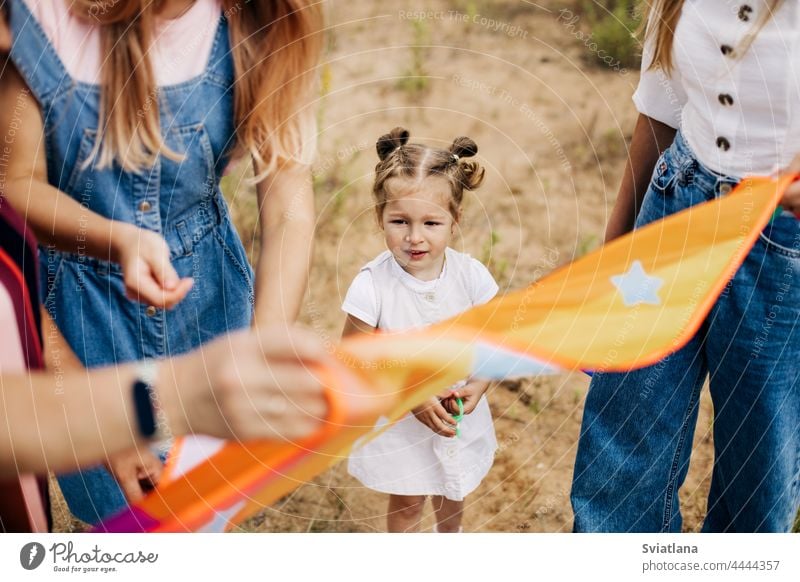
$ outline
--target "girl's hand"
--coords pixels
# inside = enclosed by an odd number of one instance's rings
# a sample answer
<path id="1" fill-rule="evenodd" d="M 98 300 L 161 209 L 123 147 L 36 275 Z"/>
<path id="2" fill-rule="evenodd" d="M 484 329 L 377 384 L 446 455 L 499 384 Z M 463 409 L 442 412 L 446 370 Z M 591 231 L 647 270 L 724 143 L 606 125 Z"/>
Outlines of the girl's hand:
<path id="1" fill-rule="evenodd" d="M 478 380 L 472 379 L 466 385 L 450 392 L 449 397 L 442 402 L 452 414 L 458 414 L 459 410 L 455 400 L 461 397 L 465 415 L 473 412 L 481 398 L 486 392 L 490 385 L 490 381 Z"/>
<path id="2" fill-rule="evenodd" d="M 786 190 L 779 204 L 786 210 L 791 212 L 800 219 L 800 181 L 795 180 Z M 800 174 L 800 155 L 797 155 L 786 169 L 784 173 L 796 174 Z"/>
<path id="3" fill-rule="evenodd" d="M 447 437 L 456 437 L 456 424 L 451 415 L 444 407 L 437 397 L 433 397 L 411 411 L 420 422 L 429 428 L 435 433 Z"/>
<path id="4" fill-rule="evenodd" d="M 113 455 L 107 461 L 106 466 L 119 484 L 128 502 L 135 503 L 143 499 L 146 493 L 157 485 L 163 471 L 163 465 L 160 459 L 146 448 L 134 449 Z"/>
<path id="5" fill-rule="evenodd" d="M 126 223 L 114 222 L 113 227 L 112 240 L 113 260 L 121 265 L 128 298 L 160 308 L 170 308 L 182 300 L 193 286 L 193 278 L 180 279 L 170 261 L 169 247 L 161 235 Z"/>
<path id="6" fill-rule="evenodd" d="M 161 364 L 157 383 L 170 424 L 177 433 L 196 432 L 222 438 L 243 440 L 261 438 L 294 440 L 309 436 L 317 430 L 327 414 L 327 402 L 319 377 L 313 367 L 326 363 L 333 364 L 332 358 L 315 335 L 307 331 L 277 326 L 232 333 L 202 346 L 196 351 Z"/>

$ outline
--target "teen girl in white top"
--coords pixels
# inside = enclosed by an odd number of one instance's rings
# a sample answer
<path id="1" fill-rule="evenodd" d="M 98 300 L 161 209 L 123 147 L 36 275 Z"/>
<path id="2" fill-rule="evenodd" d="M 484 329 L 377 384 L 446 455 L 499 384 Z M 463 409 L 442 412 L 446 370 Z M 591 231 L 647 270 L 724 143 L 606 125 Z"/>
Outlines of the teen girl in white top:
<path id="1" fill-rule="evenodd" d="M 800 184 L 794 182 L 781 201 L 783 211 L 768 226 L 694 338 L 686 347 L 653 366 L 627 374 L 595 374 L 587 397 L 572 490 L 576 531 L 682 531 L 678 491 L 687 474 L 701 388 L 709 377 L 713 402 L 715 459 L 704 531 L 790 531 L 800 502 L 800 223 L 794 215 L 800 211 Z M 796 157 L 800 150 L 800 13 L 799 3 L 776 0 L 662 0 L 654 3 L 648 22 L 641 81 L 634 97 L 640 116 L 632 139 L 629 162 L 607 232 L 608 240 L 641 225 L 730 192 L 744 175 L 800 170 Z"/>

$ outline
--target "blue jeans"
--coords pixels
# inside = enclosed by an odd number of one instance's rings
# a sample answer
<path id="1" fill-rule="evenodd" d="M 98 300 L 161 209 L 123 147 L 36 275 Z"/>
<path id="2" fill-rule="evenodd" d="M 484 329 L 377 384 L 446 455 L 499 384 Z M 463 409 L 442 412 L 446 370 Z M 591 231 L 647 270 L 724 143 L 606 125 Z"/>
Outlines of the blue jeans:
<path id="1" fill-rule="evenodd" d="M 682 524 L 678 494 L 688 469 L 701 389 L 709 376 L 714 412 L 713 430 L 715 457 L 704 532 L 789 532 L 800 503 L 800 244 L 800 221 L 784 212 L 767 227 L 693 339 L 686 346 L 655 365 L 628 373 L 598 373 L 593 377 L 584 412 L 571 494 L 575 531 L 652 532 L 679 532 Z M 637 222 L 638 227 L 724 194 L 738 179 L 719 175 L 700 165 L 680 134 L 658 161 Z"/>

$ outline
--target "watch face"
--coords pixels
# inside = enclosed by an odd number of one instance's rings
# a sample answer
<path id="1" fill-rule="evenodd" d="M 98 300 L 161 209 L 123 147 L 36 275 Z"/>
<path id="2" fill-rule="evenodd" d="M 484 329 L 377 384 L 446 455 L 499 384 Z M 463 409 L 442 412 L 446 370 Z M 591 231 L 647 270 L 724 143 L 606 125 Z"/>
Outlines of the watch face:
<path id="1" fill-rule="evenodd" d="M 151 394 L 151 386 L 139 378 L 134 382 L 133 389 L 133 396 L 139 430 L 140 434 L 144 437 L 148 439 L 152 438 L 155 434 L 157 426 L 156 425 L 152 399 Z"/>

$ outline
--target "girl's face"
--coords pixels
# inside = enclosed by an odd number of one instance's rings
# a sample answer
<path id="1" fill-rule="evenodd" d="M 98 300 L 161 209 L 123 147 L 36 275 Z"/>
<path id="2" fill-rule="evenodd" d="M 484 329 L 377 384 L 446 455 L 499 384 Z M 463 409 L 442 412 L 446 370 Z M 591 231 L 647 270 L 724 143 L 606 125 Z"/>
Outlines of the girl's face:
<path id="1" fill-rule="evenodd" d="M 404 270 L 419 279 L 424 281 L 436 279 L 442 271 L 445 251 L 454 233 L 457 222 L 450 212 L 449 207 L 451 196 L 449 183 L 444 179 L 439 177 L 429 177 L 420 182 L 406 179 L 394 178 L 386 181 L 388 194 L 381 221 L 387 246 Z"/>

